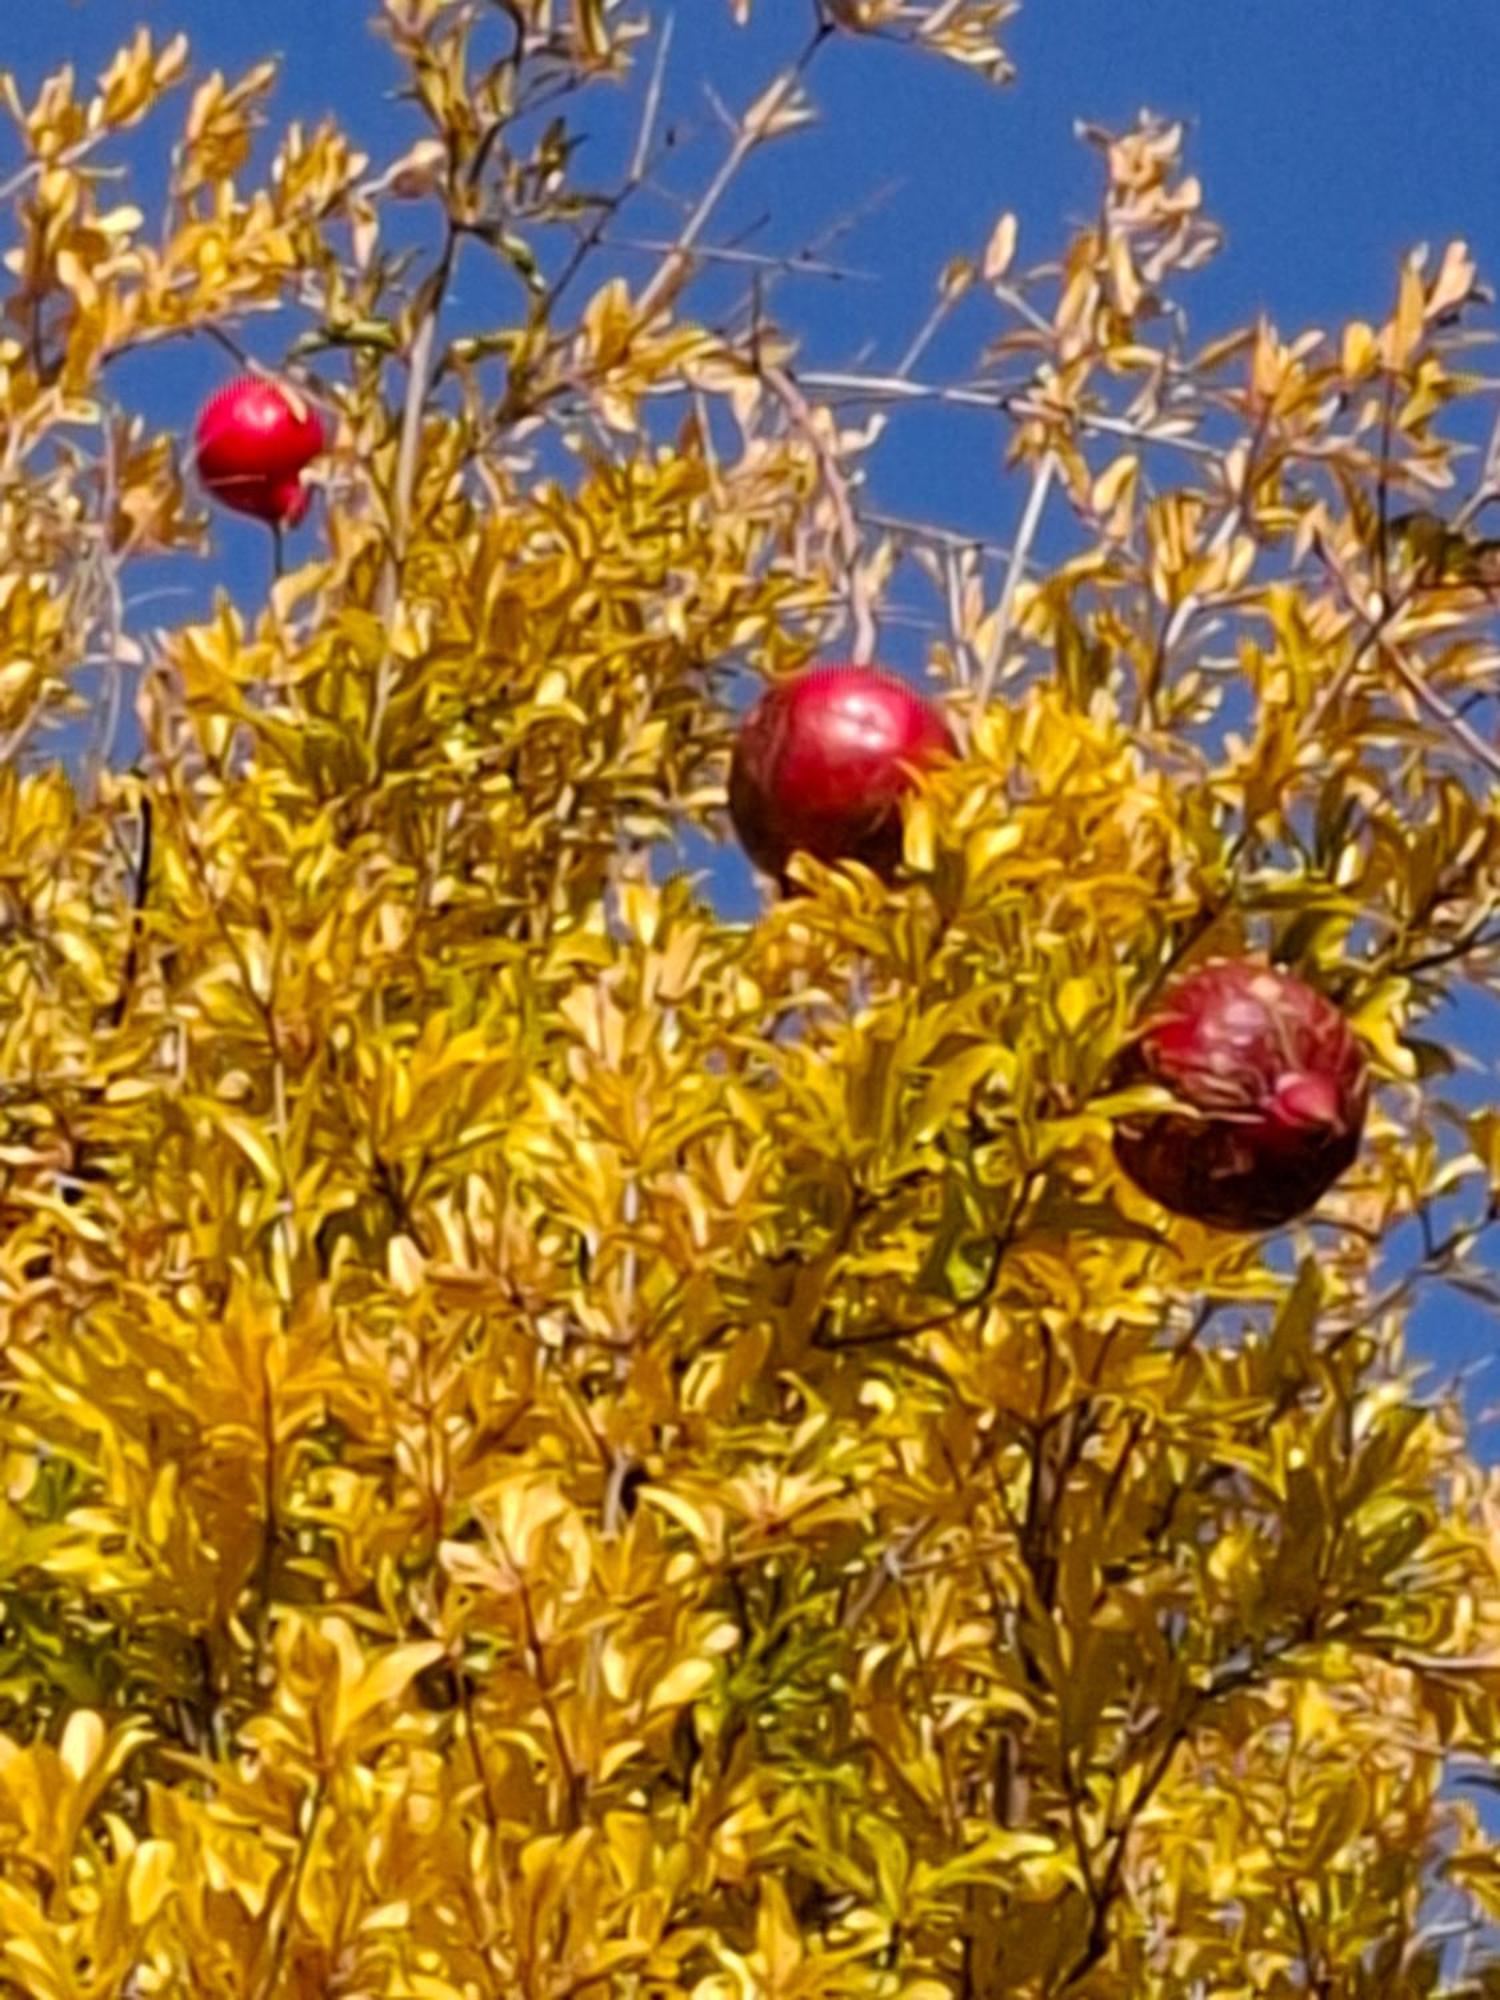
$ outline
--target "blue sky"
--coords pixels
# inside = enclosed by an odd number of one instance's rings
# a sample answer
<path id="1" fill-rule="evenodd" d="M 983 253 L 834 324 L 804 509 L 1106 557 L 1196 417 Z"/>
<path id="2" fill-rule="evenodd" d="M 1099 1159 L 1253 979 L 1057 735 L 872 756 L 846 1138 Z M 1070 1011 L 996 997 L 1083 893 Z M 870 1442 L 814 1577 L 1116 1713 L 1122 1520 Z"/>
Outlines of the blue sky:
<path id="1" fill-rule="evenodd" d="M 881 200 L 829 253 L 862 274 L 844 283 L 800 281 L 777 294 L 779 316 L 804 334 L 807 357 L 824 366 L 892 363 L 928 310 L 936 273 L 951 253 L 980 248 L 1000 210 L 1020 215 L 1022 261 L 1048 255 L 1096 199 L 1096 163 L 1072 133 L 1075 119 L 1123 126 L 1143 106 L 1188 121 L 1190 160 L 1227 235 L 1226 251 L 1188 291 L 1197 331 L 1206 335 L 1264 311 L 1285 330 L 1384 314 L 1402 252 L 1414 242 L 1467 238 L 1487 278 L 1500 279 L 1500 0 L 1033 0 L 1027 0 L 1010 33 L 1019 79 L 999 92 L 945 65 L 865 44 L 828 49 L 813 77 L 821 123 L 773 152 L 726 208 L 728 230 L 763 220 L 755 246 L 791 250 Z M 236 70 L 270 52 L 285 59 L 277 115 L 312 119 L 332 109 L 377 159 L 396 155 L 418 131 L 408 109 L 389 101 L 392 71 L 360 0 L 31 0 L 10 0 L 0 38 L 0 62 L 30 84 L 67 54 L 86 72 L 100 66 L 138 23 L 189 30 L 199 66 Z M 807 0 L 759 0 L 754 30 L 735 32 L 726 0 L 679 0 L 666 110 L 683 138 L 670 173 L 681 191 L 697 189 L 723 143 L 703 86 L 743 106 L 807 31 Z M 880 456 L 874 491 L 883 507 L 1004 539 L 1019 504 L 994 431 L 925 417 L 895 424 Z M 224 372 L 223 357 L 204 341 L 136 369 L 128 389 L 155 420 L 183 422 Z M 265 587 L 265 535 L 256 525 L 217 518 L 217 563 L 184 576 L 196 601 L 216 578 L 249 602 Z M 606 185 L 637 111 L 632 96 L 612 91 L 583 106 L 584 171 Z M 1437 1298 L 1422 1316 L 1427 1349 L 1450 1365 L 1482 1355 L 1494 1340 L 1488 1316 Z M 962 315 L 930 358 L 933 372 L 967 367 L 989 327 Z M 461 273 L 456 310 L 490 324 L 506 311 L 490 271 Z M 743 907 L 749 880 L 728 855 L 718 877 L 727 902 Z M 895 633 L 888 651 L 904 667 L 919 665 L 921 638 Z M 661 234 L 671 212 L 642 210 L 636 228 Z M 1500 1393 L 1480 1378 L 1476 1404 Z"/>

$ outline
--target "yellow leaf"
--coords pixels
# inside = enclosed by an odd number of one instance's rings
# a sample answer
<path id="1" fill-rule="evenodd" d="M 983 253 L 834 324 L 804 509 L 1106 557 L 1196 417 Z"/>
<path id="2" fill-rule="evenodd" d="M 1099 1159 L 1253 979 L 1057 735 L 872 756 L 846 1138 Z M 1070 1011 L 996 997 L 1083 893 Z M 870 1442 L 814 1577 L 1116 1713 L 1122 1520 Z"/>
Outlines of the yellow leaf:
<path id="1" fill-rule="evenodd" d="M 1426 312 L 1428 319 L 1436 319 L 1473 297 L 1477 274 L 1476 266 L 1465 242 L 1456 239 L 1446 247 L 1442 264 L 1427 299 Z"/>
<path id="2" fill-rule="evenodd" d="M 982 267 L 984 280 L 993 283 L 1003 278 L 1014 258 L 1018 237 L 1018 224 L 1016 215 L 1008 212 L 1001 216 L 994 229 L 985 250 Z"/>
<path id="3" fill-rule="evenodd" d="M 409 1902 L 403 1900 L 385 1904 L 372 1911 L 361 1920 L 360 1929 L 364 1932 L 376 1932 L 390 1930 L 407 1930 L 411 1921 L 411 1907 Z"/>
<path id="4" fill-rule="evenodd" d="M 801 1928 L 794 1918 L 783 1886 L 775 1876 L 762 1877 L 756 1925 L 756 1956 L 772 1991 L 777 1992 L 793 1977 L 804 1956 Z"/>
<path id="5" fill-rule="evenodd" d="M 679 1493 L 665 1488 L 648 1485 L 641 1487 L 639 1497 L 673 1517 L 689 1532 L 705 1551 L 715 1551 L 721 1547 L 724 1529 L 724 1516 L 721 1510 L 702 1508 Z"/>
<path id="6" fill-rule="evenodd" d="M 1075 976 L 1065 981 L 1058 994 L 1057 1011 L 1060 1019 L 1069 1033 L 1074 1033 L 1093 1010 L 1099 997 L 1094 979 L 1086 976 Z"/>
<path id="7" fill-rule="evenodd" d="M 422 1287 L 426 1270 L 426 1258 L 409 1234 L 401 1233 L 391 1237 L 387 1247 L 388 1274 L 393 1288 L 403 1296 L 409 1298 L 414 1297 Z"/>
<path id="8" fill-rule="evenodd" d="M 667 1708 L 683 1706 L 699 1697 L 713 1682 L 716 1672 L 714 1664 L 709 1660 L 690 1658 L 680 1662 L 653 1685 L 648 1702 L 648 1712 L 653 1714 Z"/>
<path id="9" fill-rule="evenodd" d="M 216 1125 L 240 1148 L 270 1189 L 279 1188 L 281 1181 L 281 1172 L 269 1138 L 253 1122 L 234 1113 L 223 1111 L 216 1106 L 213 1114 Z"/>
<path id="10" fill-rule="evenodd" d="M 106 1727 L 98 1714 L 89 1710 L 78 1710 L 71 1716 L 64 1730 L 59 1751 L 61 1762 L 77 1783 L 82 1784 L 99 1760 L 106 1742 Z"/>
<path id="11" fill-rule="evenodd" d="M 127 1889 L 128 1905 L 132 1922 L 143 1927 L 151 1922 L 173 1891 L 177 1852 L 173 1842 L 163 1839 L 147 1839 L 137 1848 L 131 1857 Z"/>
<path id="12" fill-rule="evenodd" d="M 1373 370 L 1379 363 L 1379 342 L 1374 330 L 1366 322 L 1354 321 L 1347 325 L 1343 333 L 1341 363 L 1343 374 L 1352 379 L 1359 379 Z"/>
<path id="13" fill-rule="evenodd" d="M 401 1695 L 415 1676 L 444 1657 L 447 1649 L 438 1640 L 393 1646 L 366 1664 L 353 1683 L 340 1685 L 335 1711 L 334 1728 L 335 1740 L 342 1741 L 363 1720 L 377 1708 Z"/>
<path id="14" fill-rule="evenodd" d="M 1423 331 L 1426 301 L 1420 271 L 1414 258 L 1408 258 L 1402 269 L 1396 314 L 1386 327 L 1383 341 L 1386 363 L 1393 368 L 1404 368 L 1412 358 Z"/>
<path id="15" fill-rule="evenodd" d="M 936 857 L 936 820 L 932 802 L 928 797 L 910 797 L 905 804 L 903 826 L 903 856 L 907 866 L 915 873 L 929 873 L 934 868 Z"/>
<path id="16" fill-rule="evenodd" d="M 1394 1074 L 1408 1078 L 1416 1075 L 1416 1058 L 1400 1041 L 1410 983 L 1399 978 L 1381 981 L 1349 1017 L 1352 1028 L 1372 1048 L 1383 1065 Z"/>

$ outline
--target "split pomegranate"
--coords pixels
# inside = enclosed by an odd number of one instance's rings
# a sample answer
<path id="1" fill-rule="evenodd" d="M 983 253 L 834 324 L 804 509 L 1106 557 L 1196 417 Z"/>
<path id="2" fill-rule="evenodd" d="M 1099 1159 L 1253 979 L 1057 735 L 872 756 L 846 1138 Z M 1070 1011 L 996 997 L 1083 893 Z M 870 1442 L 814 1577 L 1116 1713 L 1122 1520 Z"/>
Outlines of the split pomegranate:
<path id="1" fill-rule="evenodd" d="M 1278 1227 L 1311 1208 L 1357 1156 L 1368 1100 L 1368 1074 L 1360 1045 L 1342 1014 L 1323 996 L 1299 979 L 1255 960 L 1214 960 L 1176 981 L 1155 1003 L 1112 1074 L 1115 1085 L 1150 1082 L 1168 1088 L 1186 1109 L 1136 1115 L 1117 1125 L 1114 1143 L 1118 1161 L 1133 1183 L 1165 1207 L 1215 1228 L 1248 1232 Z"/>
<path id="2" fill-rule="evenodd" d="M 196 433 L 196 462 L 200 479 L 214 498 L 230 508 L 278 527 L 296 526 L 306 513 L 312 497 L 300 477 L 307 465 L 324 447 L 324 429 L 312 406 L 270 381 L 245 376 L 226 385 L 211 398 L 199 416 Z"/>
<path id="3" fill-rule="evenodd" d="M 874 667 L 827 663 L 768 690 L 743 723 L 730 765 L 729 806 L 736 833 L 755 865 L 785 883 L 787 863 L 799 849 L 826 863 L 855 859 L 889 880 L 900 862 L 902 847 L 901 799 L 920 770 L 956 746 L 942 717 L 902 679 Z"/>

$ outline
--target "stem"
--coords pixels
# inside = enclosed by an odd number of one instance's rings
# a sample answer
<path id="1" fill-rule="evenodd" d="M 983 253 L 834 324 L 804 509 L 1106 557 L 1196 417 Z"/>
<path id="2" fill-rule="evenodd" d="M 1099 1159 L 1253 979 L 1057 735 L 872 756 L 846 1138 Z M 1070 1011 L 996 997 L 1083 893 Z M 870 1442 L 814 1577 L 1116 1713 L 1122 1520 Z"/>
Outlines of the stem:
<path id="1" fill-rule="evenodd" d="M 861 537 L 849 483 L 838 457 L 837 448 L 821 434 L 812 410 L 791 376 L 780 368 L 762 361 L 758 370 L 814 453 L 834 512 L 841 564 L 845 572 L 847 597 L 853 629 L 850 657 L 856 664 L 867 665 L 875 658 L 879 628 L 868 580 L 863 574 L 861 564 Z"/>
<path id="2" fill-rule="evenodd" d="M 1427 682 L 1420 672 L 1392 642 L 1386 640 L 1380 646 L 1380 653 L 1419 706 L 1424 707 L 1479 762 L 1494 776 L 1500 777 L 1500 757 L 1445 698 Z"/>
<path id="3" fill-rule="evenodd" d="M 96 582 L 102 626 L 102 697 L 84 764 L 81 793 L 88 806 L 97 805 L 101 780 L 114 748 L 123 709 L 124 687 L 124 611 L 120 579 L 120 562 L 111 551 L 111 538 L 116 512 L 118 487 L 116 414 L 112 406 L 105 413 L 104 475 L 96 542 L 89 559 L 91 582 Z"/>
<path id="4" fill-rule="evenodd" d="M 258 1990 L 257 2000 L 273 2000 L 281 1975 L 300 1890 L 312 1849 L 313 1838 L 326 1796 L 327 1779 L 320 1776 L 309 1801 L 306 1824 L 287 1889 L 275 1916 L 275 1939 L 265 1979 Z"/>
<path id="5" fill-rule="evenodd" d="M 389 546 L 377 593 L 376 610 L 388 637 L 379 669 L 366 742 L 373 761 L 377 758 L 396 673 L 396 660 L 389 639 L 400 588 L 401 572 L 407 548 L 423 420 L 433 377 L 435 345 L 441 314 L 455 264 L 458 238 L 450 220 L 441 257 L 428 284 L 429 297 L 412 342 L 393 494 Z"/>
<path id="6" fill-rule="evenodd" d="M 993 632 L 984 654 L 974 691 L 973 714 L 976 723 L 988 705 L 1011 629 L 1015 599 L 1031 548 L 1037 533 L 1056 467 L 1056 459 L 1048 451 L 1035 467 L 1030 490 L 1007 569 Z"/>
<path id="7" fill-rule="evenodd" d="M 255 1683 L 263 1686 L 267 1677 L 276 1555 L 280 1532 L 276 1495 L 278 1472 L 275 1407 L 269 1372 L 264 1355 L 262 1359 L 262 1409 L 265 1491 L 262 1537 L 256 1584 Z"/>
<path id="8" fill-rule="evenodd" d="M 139 951 L 144 919 L 143 914 L 150 884 L 153 848 L 153 810 L 149 793 L 142 792 L 140 811 L 141 826 L 138 855 L 136 864 L 130 940 L 118 992 L 109 1017 L 111 1027 L 118 1028 L 123 1023 L 138 970 Z"/>

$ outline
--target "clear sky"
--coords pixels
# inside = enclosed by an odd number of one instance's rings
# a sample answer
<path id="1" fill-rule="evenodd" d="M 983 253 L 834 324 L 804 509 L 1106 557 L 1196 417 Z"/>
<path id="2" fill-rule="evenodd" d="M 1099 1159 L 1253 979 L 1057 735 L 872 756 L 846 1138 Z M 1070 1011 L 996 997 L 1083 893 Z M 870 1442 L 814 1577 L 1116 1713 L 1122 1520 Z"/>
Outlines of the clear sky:
<path id="1" fill-rule="evenodd" d="M 792 249 L 882 199 L 829 253 L 864 275 L 841 283 L 802 281 L 779 294 L 780 317 L 805 333 L 808 355 L 822 365 L 893 362 L 927 312 L 937 271 L 951 253 L 980 248 L 1001 209 L 1019 213 L 1023 262 L 1050 253 L 1096 199 L 1095 161 L 1072 134 L 1076 118 L 1123 126 L 1143 105 L 1189 122 L 1191 162 L 1228 237 L 1226 252 L 1188 290 L 1197 329 L 1206 335 L 1265 311 L 1284 330 L 1384 314 L 1404 248 L 1466 237 L 1491 283 L 1500 281 L 1500 0 L 1027 0 L 1010 33 L 1018 81 L 999 93 L 950 67 L 869 45 L 832 48 L 813 76 L 822 122 L 775 151 L 725 214 L 731 230 L 766 216 L 756 247 Z M 189 31 L 200 66 L 235 70 L 270 52 L 285 60 L 277 113 L 310 119 L 332 109 L 377 159 L 396 155 L 417 132 L 409 109 L 390 101 L 391 68 L 358 0 L 7 0 L 0 58 L 29 84 L 66 55 L 94 70 L 139 22 Z M 742 106 L 807 30 L 806 0 L 759 0 L 755 30 L 736 33 L 726 0 L 679 0 L 667 107 L 684 140 L 672 172 L 682 190 L 697 188 L 723 143 L 703 86 Z M 993 434 L 971 420 L 946 425 L 926 418 L 893 429 L 879 459 L 875 490 L 884 507 L 1004 538 L 1018 503 Z M 129 385 L 152 418 L 184 421 L 224 371 L 223 358 L 205 341 L 155 359 Z M 215 578 L 248 600 L 264 588 L 266 551 L 259 527 L 218 516 L 219 563 L 185 578 L 197 599 Z M 1481 1357 L 1494 1341 L 1491 1321 L 1447 1297 L 1422 1315 L 1427 1348 L 1448 1365 Z M 603 181 L 636 107 L 616 92 L 581 113 L 591 140 L 582 162 Z M 965 368 L 987 328 L 960 317 L 931 366 Z M 505 309 L 477 269 L 455 303 L 467 317 L 497 319 Z M 726 856 L 720 885 L 728 903 L 742 907 L 749 883 Z M 921 636 L 895 633 L 889 651 L 905 667 L 919 664 Z M 1480 1380 L 1476 1404 L 1500 1395 L 1500 1383 Z"/>

